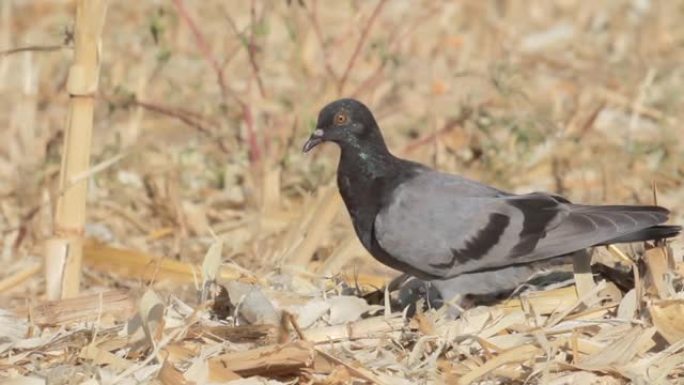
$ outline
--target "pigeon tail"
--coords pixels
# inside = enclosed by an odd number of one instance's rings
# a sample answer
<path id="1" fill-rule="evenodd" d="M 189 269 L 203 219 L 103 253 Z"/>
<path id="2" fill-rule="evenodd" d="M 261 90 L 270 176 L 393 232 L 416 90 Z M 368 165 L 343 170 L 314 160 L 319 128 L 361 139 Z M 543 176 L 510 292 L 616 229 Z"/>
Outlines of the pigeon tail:
<path id="1" fill-rule="evenodd" d="M 642 241 L 657 240 L 675 237 L 679 235 L 682 230 L 682 226 L 672 225 L 656 225 L 638 231 L 613 238 L 598 245 L 605 245 L 619 243 L 642 242 Z"/>

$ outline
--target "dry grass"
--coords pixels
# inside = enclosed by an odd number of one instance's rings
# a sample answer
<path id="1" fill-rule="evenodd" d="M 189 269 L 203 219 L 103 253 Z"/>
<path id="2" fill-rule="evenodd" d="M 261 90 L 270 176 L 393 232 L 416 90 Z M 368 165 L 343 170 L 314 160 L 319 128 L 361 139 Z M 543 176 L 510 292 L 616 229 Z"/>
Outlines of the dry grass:
<path id="1" fill-rule="evenodd" d="M 652 184 L 656 184 L 658 203 L 673 210 L 673 223 L 684 223 L 684 66 L 684 6 L 679 1 L 465 1 L 453 3 L 389 1 L 220 1 L 110 2 L 103 37 L 103 55 L 92 145 L 86 233 L 91 240 L 84 252 L 83 298 L 46 303 L 45 283 L 38 267 L 52 225 L 68 99 L 66 81 L 73 54 L 71 1 L 0 1 L 0 185 L 0 260 L 6 267 L 0 275 L 0 376 L 50 378 L 51 383 L 220 382 L 265 375 L 274 383 L 445 383 L 680 383 L 684 374 L 684 296 L 681 285 L 682 243 L 673 243 L 674 267 L 657 247 L 643 257 L 649 269 L 638 279 L 637 290 L 624 293 L 609 282 L 600 283 L 579 300 L 571 287 L 531 294 L 493 306 L 472 309 L 457 321 L 448 321 L 436 310 L 410 319 L 342 293 L 344 284 L 357 282 L 366 290 L 381 286 L 397 274 L 371 260 L 358 245 L 333 183 L 337 155 L 331 145 L 306 157 L 299 153 L 321 106 L 339 96 L 356 96 L 372 106 L 390 145 L 398 154 L 514 191 L 550 190 L 583 202 L 653 202 Z M 213 298 L 212 278 L 228 288 L 239 309 Z M 600 250 L 596 258 L 615 263 L 618 251 Z M 209 319 L 216 312 L 229 316 L 229 323 Z M 638 249 L 624 249 L 631 258 L 643 255 Z"/>

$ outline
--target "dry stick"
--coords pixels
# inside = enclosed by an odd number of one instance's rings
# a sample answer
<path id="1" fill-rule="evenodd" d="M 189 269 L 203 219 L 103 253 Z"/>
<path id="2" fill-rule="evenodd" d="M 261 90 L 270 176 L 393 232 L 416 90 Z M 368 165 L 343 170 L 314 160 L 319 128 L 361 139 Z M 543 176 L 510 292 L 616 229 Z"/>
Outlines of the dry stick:
<path id="1" fill-rule="evenodd" d="M 382 79 L 381 77 L 388 61 L 383 60 L 378 66 L 374 72 L 365 80 L 351 93 L 351 97 L 357 98 L 364 92 L 369 89 L 373 89 L 378 82 Z"/>
<path id="2" fill-rule="evenodd" d="M 209 122 L 207 118 L 196 112 L 174 107 L 166 106 L 152 102 L 133 99 L 134 100 L 123 102 L 135 106 L 140 107 L 149 111 L 174 118 L 195 129 L 212 140 L 212 142 L 216 143 L 220 150 L 225 153 L 229 153 L 230 150 L 224 142 L 217 137 L 208 126 L 216 126 L 216 122 Z M 117 101 L 113 98 L 99 93 L 98 97 L 116 105 Z"/>
<path id="3" fill-rule="evenodd" d="M 265 98 L 266 95 L 261 77 L 259 68 L 254 55 L 256 45 L 254 44 L 255 35 L 254 31 L 256 23 L 256 15 L 255 2 L 256 1 L 252 0 L 250 7 L 250 18 L 251 22 L 250 29 L 250 36 L 248 45 L 247 49 L 249 61 L 254 73 L 260 93 L 261 97 Z"/>
<path id="4" fill-rule="evenodd" d="M 541 349 L 535 345 L 529 344 L 525 344 L 506 351 L 502 353 L 495 358 L 486 362 L 480 366 L 475 368 L 461 377 L 458 381 L 459 385 L 471 384 L 481 377 L 493 371 L 497 368 L 505 364 L 518 363 L 522 363 L 536 356 Z"/>
<path id="5" fill-rule="evenodd" d="M 141 107 L 150 111 L 175 118 L 205 134 L 212 134 L 207 125 L 214 126 L 218 124 L 201 114 L 187 109 L 165 105 L 150 101 L 145 101 L 134 98 L 132 99 L 120 99 L 100 93 L 97 97 L 122 108 L 126 108 L 132 106 Z"/>
<path id="6" fill-rule="evenodd" d="M 87 171 L 89 167 L 90 157 L 90 147 L 95 99 L 98 83 L 100 59 L 100 37 L 104 24 L 107 4 L 107 0 L 78 0 L 76 8 L 76 17 L 74 62 L 70 69 L 67 85 L 70 99 L 60 178 L 60 190 L 64 190 L 64 194 L 58 197 L 52 238 L 47 241 L 45 254 L 46 290 L 49 299 L 72 297 L 78 294 L 80 282 L 82 251 L 82 237 L 85 220 L 87 181 L 82 179 L 77 183 L 71 184 L 73 177 Z"/>
<path id="7" fill-rule="evenodd" d="M 338 93 L 342 94 L 350 72 L 353 67 L 358 56 L 372 26 L 386 2 L 386 0 L 380 0 L 373 11 L 362 31 L 361 35 L 353 52 L 347 64 L 347 66 L 338 84 Z"/>
<path id="8" fill-rule="evenodd" d="M 103 200 L 94 204 L 120 217 L 137 229 L 140 233 L 144 234 L 148 234 L 152 233 L 153 229 L 144 222 L 142 217 L 141 219 L 135 214 L 113 201 Z"/>
<path id="9" fill-rule="evenodd" d="M 31 308 L 32 320 L 35 324 L 42 325 L 53 325 L 66 324 L 101 317 L 102 312 L 109 314 L 120 320 L 125 319 L 133 314 L 135 310 L 135 300 L 127 291 L 115 289 L 104 292 L 92 294 L 61 300 L 44 302 Z"/>
<path id="10" fill-rule="evenodd" d="M 248 44 L 242 44 L 247 52 L 249 61 L 252 68 L 252 71 L 257 81 L 257 84 L 261 97 L 266 97 L 265 91 L 261 77 L 260 70 L 255 58 L 254 51 L 255 51 L 253 27 L 252 26 Z M 235 22 L 231 16 L 224 10 L 224 15 L 229 25 L 237 37 L 242 40 L 243 38 L 243 33 L 239 31 Z"/>
<path id="11" fill-rule="evenodd" d="M 12 13 L 12 2 L 6 1 L 0 4 L 0 46 L 6 47 L 10 45 L 13 40 L 13 32 L 14 26 L 12 22 L 13 18 Z M 9 73 L 10 66 L 8 61 L 0 60 L 0 86 L 0 90 L 4 90 Z M 5 55 L 0 55 L 0 59 L 4 56 Z"/>
<path id="12" fill-rule="evenodd" d="M 140 278 L 151 281 L 157 275 L 166 280 L 188 283 L 194 282 L 194 271 L 199 268 L 198 266 L 133 250 L 115 248 L 95 243 L 87 242 L 84 249 L 86 263 L 91 267 L 97 270 L 112 272 L 131 278 Z M 221 280 L 236 280 L 244 277 L 257 279 L 248 272 L 234 265 L 224 265 L 219 272 Z"/>
<path id="13" fill-rule="evenodd" d="M 387 384 L 370 370 L 363 367 L 359 365 L 353 365 L 323 350 L 319 347 L 314 347 L 314 351 L 324 357 L 328 360 L 333 362 L 346 368 L 354 375 L 367 381 L 377 385 L 383 385 Z"/>
<path id="14" fill-rule="evenodd" d="M 599 115 L 604 109 L 606 106 L 606 101 L 601 101 L 598 106 L 594 109 L 580 129 L 578 136 L 581 138 L 588 132 L 592 129 Z"/>
<path id="15" fill-rule="evenodd" d="M 253 163 L 257 162 L 261 157 L 261 150 L 257 140 L 256 135 L 254 128 L 254 124 L 251 109 L 247 104 L 241 102 L 241 106 L 243 114 L 243 119 L 247 128 L 248 136 L 249 159 Z"/>
<path id="16" fill-rule="evenodd" d="M 314 33 L 320 45 L 321 52 L 323 53 L 323 63 L 325 69 L 332 81 L 337 82 L 339 81 L 337 76 L 329 60 L 329 56 L 326 51 L 325 43 L 318 19 L 317 9 L 318 2 L 315 0 L 311 2 L 311 8 L 306 7 L 307 11 L 306 14 L 313 27 Z"/>
<path id="17" fill-rule="evenodd" d="M 396 49 L 396 45 L 406 40 L 405 38 L 412 33 L 422 24 L 433 16 L 439 13 L 439 8 L 434 8 L 416 20 L 408 27 L 404 31 L 400 33 L 398 28 L 402 25 L 397 26 L 389 33 L 390 37 L 388 44 L 389 49 L 387 50 L 391 52 Z M 382 60 L 372 74 L 365 79 L 350 95 L 353 97 L 357 97 L 367 90 L 374 88 L 375 84 L 381 80 L 381 76 L 388 62 L 387 60 Z"/>
<path id="18" fill-rule="evenodd" d="M 11 55 L 24 52 L 49 52 L 56 51 L 69 48 L 73 48 L 68 45 L 48 45 L 44 46 L 36 45 L 31 46 L 19 47 L 0 51 L 0 58 Z"/>
<path id="19" fill-rule="evenodd" d="M 333 185 L 329 185 L 321 190 L 320 194 L 316 201 L 314 209 L 303 215 L 298 226 L 292 229 L 289 237 L 291 240 L 287 249 L 283 254 L 283 260 L 292 265 L 306 265 L 309 261 L 322 237 L 341 206 L 341 200 L 336 190 Z"/>
<path id="20" fill-rule="evenodd" d="M 297 335 L 299 339 L 303 340 L 308 342 L 299 325 L 294 315 L 284 310 L 283 314 L 284 320 L 286 320 L 290 324 Z"/>
<path id="21" fill-rule="evenodd" d="M 208 62 L 216 74 L 217 78 L 224 100 L 229 96 L 233 98 L 239 105 L 241 109 L 243 119 L 247 128 L 249 155 L 250 161 L 255 162 L 259 160 L 261 156 L 261 151 L 257 142 L 254 127 L 254 123 L 250 106 L 246 103 L 226 84 L 222 68 L 210 49 L 206 39 L 203 34 L 187 11 L 182 0 L 173 0 L 174 5 L 182 19 L 187 24 L 191 31 L 201 53 Z"/>
<path id="22" fill-rule="evenodd" d="M 258 375 L 269 377 L 295 374 L 313 367 L 314 359 L 314 350 L 309 342 L 302 341 L 296 341 L 282 344 L 259 347 L 244 351 L 231 352 L 209 358 L 208 363 L 210 370 L 213 368 L 223 368 L 228 369 L 244 377 L 249 377 Z"/>
<path id="23" fill-rule="evenodd" d="M 49 202 L 44 202 L 39 205 L 32 208 L 25 214 L 21 216 L 19 223 L 15 226 L 10 226 L 9 228 L 2 231 L 3 235 L 13 231 L 19 231 L 19 234 L 16 239 L 13 245 L 13 249 L 16 251 L 22 243 L 27 231 L 27 227 L 29 223 L 39 212 L 42 207 Z"/>
<path id="24" fill-rule="evenodd" d="M 670 116 L 669 116 L 657 109 L 639 104 L 634 103 L 627 97 L 613 90 L 606 88 L 600 88 L 599 91 L 605 100 L 619 105 L 624 108 L 637 113 L 638 115 L 647 117 L 656 120 L 669 120 Z"/>
<path id="25" fill-rule="evenodd" d="M 649 89 L 655 80 L 656 71 L 653 67 L 649 68 L 645 77 L 639 86 L 638 93 L 631 106 L 632 111 L 629 122 L 629 129 L 625 133 L 624 138 L 627 149 L 631 151 L 632 143 L 632 139 L 630 133 L 636 131 L 637 126 L 639 123 L 639 115 L 638 110 L 644 103 Z"/>
<path id="26" fill-rule="evenodd" d="M 257 84 L 261 97 L 265 98 L 266 94 L 261 77 L 260 70 L 254 54 L 255 47 L 254 40 L 254 32 L 255 16 L 254 3 L 252 0 L 251 13 L 251 29 L 249 41 L 245 46 L 250 64 L 255 78 L 256 78 Z M 253 121 L 251 111 L 248 105 L 238 100 L 243 110 L 243 119 L 245 120 L 248 131 L 248 136 L 250 152 L 250 160 L 255 161 L 261 158 L 261 150 L 256 137 L 253 127 Z M 224 14 L 229 24 L 238 38 L 242 40 L 242 34 L 238 29 L 233 19 L 224 10 Z"/>
<path id="27" fill-rule="evenodd" d="M 42 267 L 40 263 L 31 263 L 26 267 L 19 271 L 1 280 L 0 281 L 0 293 L 11 289 L 16 287 L 24 282 L 33 276 L 39 273 Z"/>
<path id="28" fill-rule="evenodd" d="M 2 235 L 14 231 L 19 231 L 19 234 L 15 240 L 12 248 L 16 251 L 20 246 L 27 232 L 26 228 L 31 220 L 44 208 L 50 205 L 50 199 L 44 199 L 43 201 L 33 207 L 25 214 L 20 218 L 20 222 L 16 226 L 12 226 L 8 229 L 3 230 Z M 56 198 L 62 197 L 65 191 L 69 189 L 72 185 L 78 182 L 82 178 L 89 177 L 101 172 L 109 167 L 124 155 L 118 155 L 114 157 L 97 164 L 90 169 L 85 173 L 75 175 L 68 184 L 55 193 Z"/>
<path id="29" fill-rule="evenodd" d="M 134 99 L 131 104 L 147 109 L 151 111 L 174 117 L 206 133 L 210 133 L 209 129 L 204 125 L 216 126 L 219 124 L 200 113 L 190 110 L 178 107 L 167 106 L 154 102 L 136 99 Z"/>
<path id="30" fill-rule="evenodd" d="M 237 97 L 231 89 L 227 87 L 225 81 L 223 73 L 218 61 L 212 52 L 207 41 L 187 11 L 182 0 L 173 0 L 173 3 L 182 19 L 190 29 L 200 52 L 209 63 L 216 74 L 218 83 L 222 90 L 222 92 L 228 92 L 237 99 Z"/>
<path id="31" fill-rule="evenodd" d="M 430 143 L 437 138 L 442 136 L 458 128 L 462 128 L 467 120 L 472 116 L 472 111 L 466 110 L 460 114 L 457 118 L 448 120 L 443 127 L 421 138 L 416 139 L 407 144 L 400 152 L 404 154 L 407 154 L 426 144 Z"/>

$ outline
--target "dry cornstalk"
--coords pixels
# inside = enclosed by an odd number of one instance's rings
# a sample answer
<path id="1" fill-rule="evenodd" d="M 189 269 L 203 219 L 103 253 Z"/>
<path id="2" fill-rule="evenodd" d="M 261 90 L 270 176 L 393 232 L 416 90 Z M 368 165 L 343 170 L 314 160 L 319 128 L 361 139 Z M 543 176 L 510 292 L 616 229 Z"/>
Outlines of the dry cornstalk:
<path id="1" fill-rule="evenodd" d="M 195 264 L 177 261 L 172 259 L 153 255 L 144 252 L 127 249 L 111 247 L 100 243 L 86 241 L 83 248 L 83 256 L 85 264 L 93 269 L 132 278 L 142 278 L 148 280 L 162 281 L 166 280 L 181 283 L 194 283 L 201 275 L 201 268 Z M 238 280 L 255 281 L 249 274 L 233 265 L 222 265 L 217 274 L 217 280 Z"/>
<path id="2" fill-rule="evenodd" d="M 320 242 L 332 221 L 342 205 L 342 201 L 340 196 L 337 192 L 337 188 L 333 185 L 329 185 L 322 189 L 313 210 L 306 211 L 302 216 L 300 223 L 297 227 L 293 227 L 286 241 L 287 249 L 284 253 L 282 259 L 288 264 L 298 266 L 307 266 L 317 246 Z"/>
<path id="3" fill-rule="evenodd" d="M 210 327 L 206 327 L 199 325 L 189 330 L 189 335 L 197 337 L 205 335 L 236 343 L 256 342 L 275 343 L 278 336 L 278 327 L 274 325 L 264 324 L 259 324 L 255 325 L 245 325 L 241 326 L 223 325 Z"/>
<path id="4" fill-rule="evenodd" d="M 520 363 L 532 359 L 541 349 L 538 347 L 531 344 L 525 344 L 504 352 L 462 376 L 458 381 L 458 384 L 470 384 L 482 376 L 496 369 L 505 364 L 514 363 Z"/>
<path id="5" fill-rule="evenodd" d="M 26 267 L 12 275 L 0 280 L 0 293 L 13 288 L 19 285 L 40 272 L 41 268 L 40 264 L 36 262 L 32 262 Z"/>
<path id="6" fill-rule="evenodd" d="M 261 347 L 246 351 L 228 353 L 215 357 L 209 359 L 209 367 L 211 372 L 215 368 L 228 369 L 246 377 L 255 375 L 266 376 L 266 377 L 294 373 L 305 368 L 312 367 L 314 360 L 314 350 L 312 344 L 306 341 L 296 341 L 284 344 Z"/>
<path id="7" fill-rule="evenodd" d="M 498 308 L 503 310 L 507 313 L 521 311 L 522 307 L 522 301 L 527 301 L 530 306 L 540 315 L 544 315 L 552 313 L 561 309 L 566 309 L 576 303 L 577 299 L 577 289 L 573 286 L 569 286 L 561 288 L 528 293 L 520 297 L 515 297 L 507 300 L 496 306 Z"/>
<path id="8" fill-rule="evenodd" d="M 657 247 L 646 250 L 643 258 L 648 268 L 647 272 L 651 287 L 661 299 L 668 298 L 670 293 L 665 279 L 669 272 L 674 269 L 674 262 L 665 247 Z"/>
<path id="9" fill-rule="evenodd" d="M 120 290 L 112 290 L 110 291 L 71 298 L 62 300 L 50 301 L 37 305 L 31 309 L 30 314 L 34 323 L 40 325 L 53 325 L 64 324 L 72 322 L 95 319 L 104 315 L 109 315 L 121 320 L 125 319 L 133 314 L 135 307 L 133 299 L 128 292 Z"/>
<path id="10" fill-rule="evenodd" d="M 85 219 L 87 180 L 83 179 L 75 182 L 74 178 L 88 171 L 89 166 L 95 95 L 97 89 L 100 61 L 100 37 L 105 19 L 107 0 L 79 0 L 76 4 L 76 17 L 74 61 L 69 72 L 67 87 L 70 98 L 60 176 L 60 194 L 57 199 L 53 236 L 47 243 L 45 253 L 46 289 L 48 298 L 55 299 L 75 296 L 78 292 L 80 284 L 82 249 L 82 238 Z"/>
<path id="11" fill-rule="evenodd" d="M 383 315 L 371 318 L 365 319 L 352 323 L 339 325 L 327 326 L 305 330 L 303 333 L 307 341 L 317 344 L 328 343 L 362 339 L 371 339 L 384 338 L 389 336 L 393 333 L 401 333 L 411 328 L 402 317 L 385 318 Z"/>

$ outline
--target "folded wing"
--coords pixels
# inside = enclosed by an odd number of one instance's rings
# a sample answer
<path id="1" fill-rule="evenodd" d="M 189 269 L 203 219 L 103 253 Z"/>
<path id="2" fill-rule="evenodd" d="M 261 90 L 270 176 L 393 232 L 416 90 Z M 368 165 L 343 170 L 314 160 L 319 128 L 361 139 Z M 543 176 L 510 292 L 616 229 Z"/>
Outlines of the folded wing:
<path id="1" fill-rule="evenodd" d="M 560 197 L 538 193 L 522 195 L 512 195 L 461 177 L 435 172 L 426 172 L 398 187 L 390 200 L 379 212 L 374 223 L 374 236 L 378 244 L 392 257 L 424 273 L 426 277 L 443 278 L 550 258 L 566 254 L 598 244 L 630 241 L 669 236 L 681 230 L 675 226 L 655 226 L 667 220 L 668 210 L 654 206 L 602 206 L 574 205 Z"/>

